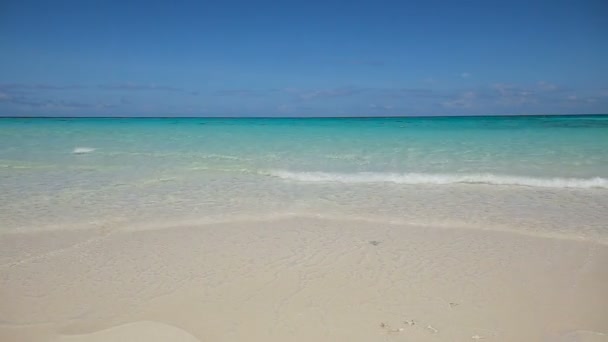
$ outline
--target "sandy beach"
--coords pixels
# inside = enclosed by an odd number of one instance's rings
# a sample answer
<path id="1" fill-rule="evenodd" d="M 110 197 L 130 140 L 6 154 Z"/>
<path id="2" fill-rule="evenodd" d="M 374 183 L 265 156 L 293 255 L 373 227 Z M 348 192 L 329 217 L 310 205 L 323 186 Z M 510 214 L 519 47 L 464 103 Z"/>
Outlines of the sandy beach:
<path id="1" fill-rule="evenodd" d="M 0 304 L 0 340 L 6 341 L 445 341 L 607 341 L 608 317 L 608 247 L 602 243 L 520 235 L 504 232 L 401 225 L 386 223 L 302 217 L 171 227 L 159 229 L 111 229 L 58 231 L 3 235 L 0 241 Z"/>
<path id="2" fill-rule="evenodd" d="M 183 1 L 0 1 L 0 342 L 608 342 L 608 19 L 608 0 L 570 1 Z"/>

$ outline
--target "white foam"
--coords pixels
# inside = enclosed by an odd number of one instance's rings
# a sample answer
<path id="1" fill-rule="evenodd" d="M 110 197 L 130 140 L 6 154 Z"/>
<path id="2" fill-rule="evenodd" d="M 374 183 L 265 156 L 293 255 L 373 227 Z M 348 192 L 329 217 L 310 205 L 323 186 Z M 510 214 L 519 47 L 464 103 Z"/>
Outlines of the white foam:
<path id="1" fill-rule="evenodd" d="M 96 150 L 94 149 L 96 148 L 82 147 L 77 147 L 71 152 L 74 154 L 83 154 L 90 153 Z"/>
<path id="2" fill-rule="evenodd" d="M 558 188 L 608 188 L 608 179 L 599 177 L 591 178 L 542 178 L 488 174 L 436 174 L 414 173 L 381 173 L 375 172 L 353 173 L 300 172 L 294 172 L 281 170 L 269 171 L 269 175 L 284 179 L 305 182 L 327 182 L 350 183 L 375 183 L 422 184 L 441 185 L 462 183 L 467 184 L 511 185 L 520 186 Z"/>

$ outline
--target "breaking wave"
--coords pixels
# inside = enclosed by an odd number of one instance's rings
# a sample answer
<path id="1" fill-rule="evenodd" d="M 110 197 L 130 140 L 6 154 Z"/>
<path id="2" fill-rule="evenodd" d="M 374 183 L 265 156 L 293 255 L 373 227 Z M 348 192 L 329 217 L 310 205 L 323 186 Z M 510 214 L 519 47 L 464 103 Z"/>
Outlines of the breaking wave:
<path id="1" fill-rule="evenodd" d="M 452 184 L 475 184 L 508 185 L 536 187 L 559 188 L 577 188 L 581 189 L 592 188 L 608 188 L 608 179 L 599 177 L 591 178 L 542 178 L 487 174 L 437 174 L 415 173 L 380 173 L 376 172 L 348 173 L 304 172 L 295 172 L 280 170 L 275 170 L 268 173 L 269 175 L 288 180 L 307 182 L 326 182 L 349 183 L 376 183 L 419 184 L 441 185 Z"/>
<path id="2" fill-rule="evenodd" d="M 71 152 L 74 154 L 83 154 L 90 153 L 96 150 L 94 148 L 84 147 L 77 147 Z"/>

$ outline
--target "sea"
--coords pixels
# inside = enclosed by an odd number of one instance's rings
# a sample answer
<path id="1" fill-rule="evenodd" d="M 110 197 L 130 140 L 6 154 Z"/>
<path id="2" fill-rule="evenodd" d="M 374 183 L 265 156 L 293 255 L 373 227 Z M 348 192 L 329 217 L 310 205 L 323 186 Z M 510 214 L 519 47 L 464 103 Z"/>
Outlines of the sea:
<path id="1" fill-rule="evenodd" d="M 286 217 L 322 217 L 346 222 L 353 220 L 442 228 L 494 230 L 543 238 L 572 239 L 608 244 L 608 115 L 576 116 L 418 117 L 378 118 L 0 118 L 0 234 L 49 230 L 102 228 L 111 229 L 155 229 L 238 220 L 271 220 Z"/>

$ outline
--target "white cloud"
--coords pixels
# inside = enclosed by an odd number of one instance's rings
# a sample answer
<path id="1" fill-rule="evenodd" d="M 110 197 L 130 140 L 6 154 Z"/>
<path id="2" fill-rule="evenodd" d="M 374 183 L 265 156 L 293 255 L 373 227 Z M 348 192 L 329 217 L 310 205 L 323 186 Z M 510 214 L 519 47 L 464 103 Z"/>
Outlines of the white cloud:
<path id="1" fill-rule="evenodd" d="M 366 89 L 355 87 L 341 87 L 343 88 L 321 89 L 301 92 L 296 96 L 302 100 L 309 100 L 321 98 L 334 98 L 339 97 L 350 96 L 365 91 Z"/>
<path id="2" fill-rule="evenodd" d="M 541 90 L 548 91 L 553 91 L 558 89 L 559 87 L 555 84 L 548 82 L 544 81 L 540 81 L 537 83 L 537 87 Z"/>
<path id="3" fill-rule="evenodd" d="M 471 77 L 471 74 L 468 72 L 464 72 L 460 74 L 460 77 L 464 79 Z"/>
<path id="4" fill-rule="evenodd" d="M 447 101 L 442 103 L 443 106 L 453 108 L 453 107 L 468 108 L 475 106 L 475 100 L 477 99 L 477 95 L 475 92 L 471 91 L 467 91 L 467 92 L 462 93 L 459 97 L 451 101 Z"/>

